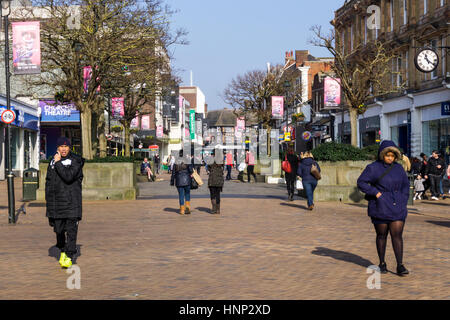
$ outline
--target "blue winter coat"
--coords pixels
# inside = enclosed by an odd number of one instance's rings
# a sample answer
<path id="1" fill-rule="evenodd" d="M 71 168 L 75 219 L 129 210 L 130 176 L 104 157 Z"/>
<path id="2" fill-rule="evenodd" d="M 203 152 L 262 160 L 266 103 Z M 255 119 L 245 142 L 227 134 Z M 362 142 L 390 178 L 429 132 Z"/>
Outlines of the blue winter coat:
<path id="1" fill-rule="evenodd" d="M 404 220 L 407 216 L 407 204 L 409 196 L 409 192 L 410 184 L 405 171 L 401 165 L 395 162 L 392 165 L 394 166 L 390 172 L 386 175 L 375 185 L 375 183 L 383 174 L 389 165 L 381 160 L 382 151 L 387 148 L 397 148 L 392 141 L 383 141 L 379 149 L 378 155 L 378 160 L 368 165 L 357 180 L 357 187 L 364 193 L 371 196 L 375 196 L 380 192 L 382 195 L 377 199 L 369 200 L 368 207 L 368 215 L 375 218 L 386 220 Z"/>
<path id="2" fill-rule="evenodd" d="M 182 162 L 182 163 L 178 164 L 174 164 L 174 166 L 172 172 L 170 185 L 172 186 L 174 185 L 177 187 L 181 187 L 190 186 L 191 184 L 191 176 L 193 173 L 193 165 L 190 164 L 188 165 Z"/>
<path id="3" fill-rule="evenodd" d="M 319 165 L 314 159 L 310 158 L 303 158 L 298 166 L 297 175 L 301 177 L 303 182 L 317 181 L 317 179 L 311 174 L 311 170 L 312 164 L 315 164 L 320 172 L 321 172 L 320 166 Z"/>

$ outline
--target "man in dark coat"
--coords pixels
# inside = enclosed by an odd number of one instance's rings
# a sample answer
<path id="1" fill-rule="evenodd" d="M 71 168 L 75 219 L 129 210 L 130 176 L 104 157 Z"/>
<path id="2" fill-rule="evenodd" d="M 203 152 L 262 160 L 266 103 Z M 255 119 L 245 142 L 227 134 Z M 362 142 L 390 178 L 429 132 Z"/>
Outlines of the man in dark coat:
<path id="1" fill-rule="evenodd" d="M 47 172 L 45 189 L 46 207 L 46 215 L 49 219 L 49 224 L 53 227 L 56 234 L 57 242 L 56 246 L 61 250 L 61 254 L 59 262 L 61 266 L 67 268 L 72 265 L 72 260 L 77 251 L 76 244 L 78 228 L 78 224 L 82 217 L 82 184 L 83 176 L 82 169 L 84 165 L 84 159 L 70 152 L 71 143 L 69 139 L 62 137 L 57 140 L 57 152 L 49 164 Z"/>
<path id="2" fill-rule="evenodd" d="M 439 157 L 439 152 L 435 150 L 432 152 L 432 156 L 429 160 L 427 166 L 425 170 L 425 179 L 429 179 L 431 187 L 432 200 L 439 200 L 440 190 L 440 186 L 441 180 L 445 170 L 445 160 Z"/>

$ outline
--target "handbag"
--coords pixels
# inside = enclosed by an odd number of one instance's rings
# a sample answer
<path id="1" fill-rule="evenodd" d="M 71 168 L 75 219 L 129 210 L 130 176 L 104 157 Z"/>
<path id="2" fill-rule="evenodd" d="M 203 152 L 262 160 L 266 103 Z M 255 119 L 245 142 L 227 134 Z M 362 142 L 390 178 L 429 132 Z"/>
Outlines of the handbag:
<path id="1" fill-rule="evenodd" d="M 322 179 L 321 178 L 321 175 L 316 165 L 314 164 L 312 164 L 311 169 L 311 175 L 318 180 Z"/>
<path id="2" fill-rule="evenodd" d="M 285 159 L 282 163 L 282 170 L 286 172 L 287 173 L 291 173 L 292 169 L 289 161 L 287 161 L 287 156 L 286 154 Z"/>
<path id="3" fill-rule="evenodd" d="M 389 165 L 391 166 L 387 169 L 385 171 L 376 181 L 376 182 L 370 185 L 374 186 L 380 182 L 392 169 L 395 166 L 393 165 Z M 372 195 L 365 194 L 364 199 L 368 201 L 372 200 L 376 200 L 377 199 L 376 196 L 372 196 Z"/>
<path id="4" fill-rule="evenodd" d="M 198 186 L 202 186 L 203 184 L 203 182 L 201 178 L 198 174 L 197 171 L 194 170 L 193 175 L 194 180 L 197 182 Z"/>
<path id="5" fill-rule="evenodd" d="M 191 179 L 191 188 L 189 189 L 194 190 L 195 190 L 199 188 L 199 186 L 196 180 L 192 178 Z"/>

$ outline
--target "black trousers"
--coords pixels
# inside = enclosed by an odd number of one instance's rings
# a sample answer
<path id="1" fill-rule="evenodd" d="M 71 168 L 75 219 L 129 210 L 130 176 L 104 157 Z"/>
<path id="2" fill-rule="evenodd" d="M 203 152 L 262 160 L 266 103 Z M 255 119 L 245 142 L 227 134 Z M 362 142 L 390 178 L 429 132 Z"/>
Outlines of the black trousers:
<path id="1" fill-rule="evenodd" d="M 286 180 L 288 194 L 295 194 L 295 190 L 296 176 L 291 176 L 286 174 L 285 176 Z"/>
<path id="2" fill-rule="evenodd" d="M 57 242 L 57 246 L 61 251 L 66 253 L 68 257 L 73 258 L 77 251 L 76 245 L 78 229 L 78 218 L 56 219 L 49 218 L 49 222 L 52 227 L 53 225 L 54 231 L 56 234 Z"/>
<path id="3" fill-rule="evenodd" d="M 232 179 L 231 174 L 232 170 L 232 166 L 231 165 L 227 165 L 226 167 L 227 171 L 227 175 L 226 178 L 227 180 L 231 180 Z"/>
<path id="4" fill-rule="evenodd" d="M 217 204 L 220 204 L 220 192 L 222 191 L 222 187 L 209 187 L 210 191 L 210 196 L 212 201 L 213 200 L 215 199 Z"/>
<path id="5" fill-rule="evenodd" d="M 254 165 L 248 165 L 247 169 L 248 181 L 249 183 L 251 180 L 250 176 L 253 175 L 253 176 L 255 180 L 256 183 L 256 176 L 254 172 Z"/>
<path id="6" fill-rule="evenodd" d="M 437 197 L 439 197 L 440 193 L 440 186 L 441 176 L 435 175 L 430 175 L 432 174 L 428 175 L 430 182 L 430 190 L 432 194 L 432 196 Z"/>

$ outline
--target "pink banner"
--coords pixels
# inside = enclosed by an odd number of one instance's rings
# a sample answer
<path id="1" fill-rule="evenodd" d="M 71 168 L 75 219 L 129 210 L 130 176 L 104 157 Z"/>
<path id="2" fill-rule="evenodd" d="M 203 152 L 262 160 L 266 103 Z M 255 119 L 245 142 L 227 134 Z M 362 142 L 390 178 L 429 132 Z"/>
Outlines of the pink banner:
<path id="1" fill-rule="evenodd" d="M 141 129 L 144 130 L 149 130 L 150 128 L 150 116 L 148 115 L 144 116 L 142 116 L 141 121 Z"/>
<path id="2" fill-rule="evenodd" d="M 130 128 L 136 128 L 140 127 L 138 125 L 138 117 L 136 117 L 131 121 L 130 126 Z"/>
<path id="3" fill-rule="evenodd" d="M 14 74 L 37 74 L 41 72 L 41 61 L 40 38 L 40 22 L 36 21 L 30 22 L 12 22 L 13 44 L 13 64 Z"/>
<path id="4" fill-rule="evenodd" d="M 163 126 L 158 126 L 156 132 L 156 137 L 159 138 L 163 138 Z"/>
<path id="5" fill-rule="evenodd" d="M 275 119 L 281 119 L 283 118 L 284 110 L 284 97 L 280 96 L 272 96 L 272 118 Z"/>
<path id="6" fill-rule="evenodd" d="M 324 80 L 324 107 L 327 108 L 333 108 L 339 106 L 341 102 L 341 96 L 340 79 L 335 79 L 330 77 L 326 77 Z"/>
<path id="7" fill-rule="evenodd" d="M 89 87 L 89 83 L 92 77 L 92 68 L 91 66 L 87 66 L 83 68 L 83 79 L 84 93 L 87 94 L 88 94 Z M 97 93 L 101 92 L 100 91 L 100 86 L 98 86 L 97 89 Z M 96 79 L 99 80 L 99 78 Z"/>
<path id="8" fill-rule="evenodd" d="M 238 139 L 239 138 L 243 135 L 242 134 L 245 130 L 245 118 L 241 117 L 240 117 L 236 119 L 235 135 Z"/>
<path id="9" fill-rule="evenodd" d="M 120 97 L 121 98 L 112 98 L 111 100 L 112 114 L 112 118 L 118 119 L 122 119 L 123 118 L 125 114 L 124 107 L 124 98 Z"/>

